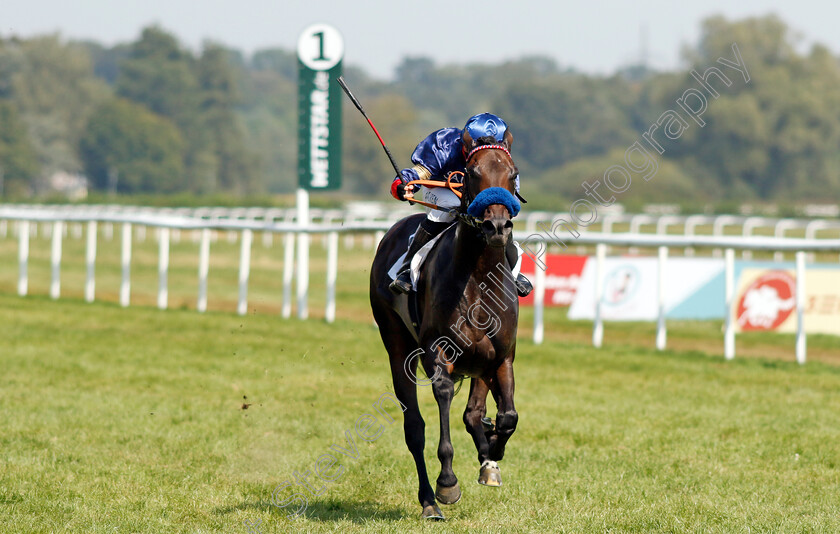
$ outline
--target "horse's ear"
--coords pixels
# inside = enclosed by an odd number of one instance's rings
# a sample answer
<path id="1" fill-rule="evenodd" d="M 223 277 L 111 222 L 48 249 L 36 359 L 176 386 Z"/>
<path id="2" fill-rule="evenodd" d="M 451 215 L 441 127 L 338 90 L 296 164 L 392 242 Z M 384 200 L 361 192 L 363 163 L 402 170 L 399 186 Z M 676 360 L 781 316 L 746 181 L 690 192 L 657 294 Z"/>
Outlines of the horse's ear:
<path id="1" fill-rule="evenodd" d="M 505 132 L 504 137 L 502 143 L 508 150 L 510 150 L 513 140 L 513 136 L 509 128 Z"/>
<path id="2" fill-rule="evenodd" d="M 476 142 L 472 138 L 467 130 L 465 129 L 462 134 L 462 139 L 464 147 L 466 153 L 469 153 L 476 146 Z"/>

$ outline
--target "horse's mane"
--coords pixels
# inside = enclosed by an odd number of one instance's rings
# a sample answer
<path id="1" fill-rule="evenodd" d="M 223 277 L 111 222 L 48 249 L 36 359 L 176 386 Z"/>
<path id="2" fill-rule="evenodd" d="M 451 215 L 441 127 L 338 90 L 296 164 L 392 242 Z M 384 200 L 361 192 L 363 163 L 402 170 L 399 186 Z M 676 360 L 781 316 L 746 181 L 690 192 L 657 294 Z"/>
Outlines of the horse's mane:
<path id="1" fill-rule="evenodd" d="M 493 136 L 484 136 L 475 140 L 475 146 L 494 145 L 500 144 Z"/>

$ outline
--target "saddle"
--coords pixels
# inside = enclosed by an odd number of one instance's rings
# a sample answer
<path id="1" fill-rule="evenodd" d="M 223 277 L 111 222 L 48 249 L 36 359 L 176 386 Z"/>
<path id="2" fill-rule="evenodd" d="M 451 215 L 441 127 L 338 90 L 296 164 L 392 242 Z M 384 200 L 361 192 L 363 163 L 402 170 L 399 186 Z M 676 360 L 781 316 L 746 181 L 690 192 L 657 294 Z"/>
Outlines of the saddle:
<path id="1" fill-rule="evenodd" d="M 417 285 L 425 260 L 444 235 L 458 224 L 454 222 L 442 231 L 419 250 L 411 260 L 411 279 L 414 290 L 406 294 L 395 295 L 393 302 L 393 308 L 398 314 L 415 340 L 419 341 L 419 329 L 422 319 L 417 299 Z M 395 279 L 407 253 L 406 250 L 396 261 L 387 273 L 391 280 Z M 515 279 L 519 274 L 522 264 L 523 250 L 519 244 L 513 241 L 518 253 L 518 260 L 511 273 Z"/>
<path id="2" fill-rule="evenodd" d="M 410 268 L 412 285 L 414 290 L 406 294 L 396 295 L 393 301 L 393 307 L 403 321 L 415 340 L 419 340 L 419 327 L 422 319 L 418 304 L 417 293 L 417 286 L 421 271 L 426 259 L 445 233 L 446 233 L 458 224 L 455 221 L 417 251 L 411 261 Z M 388 275 L 391 279 L 395 279 L 404 261 L 407 249 L 396 261 L 388 271 Z"/>

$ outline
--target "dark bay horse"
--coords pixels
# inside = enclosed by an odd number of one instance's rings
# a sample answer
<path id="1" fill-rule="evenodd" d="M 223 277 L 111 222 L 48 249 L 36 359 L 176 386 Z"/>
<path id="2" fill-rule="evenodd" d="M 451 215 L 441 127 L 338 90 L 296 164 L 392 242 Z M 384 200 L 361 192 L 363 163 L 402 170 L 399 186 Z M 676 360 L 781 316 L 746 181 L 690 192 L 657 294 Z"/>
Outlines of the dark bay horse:
<path id="1" fill-rule="evenodd" d="M 508 130 L 501 145 L 491 138 L 464 139 L 467 156 L 461 206 L 455 226 L 446 230 L 427 258 L 417 284 L 418 331 L 412 332 L 396 311 L 399 297 L 387 290 L 391 278 L 386 273 L 406 249 L 409 238 L 419 225 L 424 215 L 410 216 L 396 223 L 381 240 L 371 271 L 370 298 L 374 316 L 389 357 L 395 394 L 404 406 L 404 430 L 406 443 L 414 459 L 419 479 L 419 498 L 424 519 L 444 519 L 437 502 L 451 504 L 460 500 L 461 492 L 452 465 L 454 451 L 450 437 L 450 407 L 455 391 L 455 380 L 470 376 L 470 390 L 463 421 L 477 448 L 480 468 L 478 483 L 490 486 L 501 486 L 501 477 L 497 462 L 503 458 L 506 443 L 514 432 L 518 419 L 514 404 L 514 383 L 513 366 L 519 309 L 514 283 L 505 255 L 505 247 L 512 236 L 512 217 L 518 213 L 519 204 L 513 196 L 515 179 L 518 173 L 509 151 L 513 138 Z M 431 488 L 424 460 L 425 424 L 418 407 L 417 385 L 431 386 L 439 408 L 440 438 L 437 454 L 442 466 L 434 493 Z M 487 392 L 491 392 L 498 407 L 495 422 L 485 417 Z M 418 378 L 418 362 L 428 378 Z"/>

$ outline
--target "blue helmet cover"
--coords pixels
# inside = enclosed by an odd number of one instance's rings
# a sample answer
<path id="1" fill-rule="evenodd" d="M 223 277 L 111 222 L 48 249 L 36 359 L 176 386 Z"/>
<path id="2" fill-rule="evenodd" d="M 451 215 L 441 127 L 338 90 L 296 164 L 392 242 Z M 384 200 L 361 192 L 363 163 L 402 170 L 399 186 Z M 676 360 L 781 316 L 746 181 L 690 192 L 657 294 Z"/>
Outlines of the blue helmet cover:
<path id="1" fill-rule="evenodd" d="M 469 133 L 470 137 L 475 140 L 481 137 L 490 136 L 494 138 L 499 142 L 503 141 L 505 133 L 507 129 L 507 124 L 499 117 L 493 114 L 487 112 L 472 116 L 465 125 L 464 130 Z"/>

